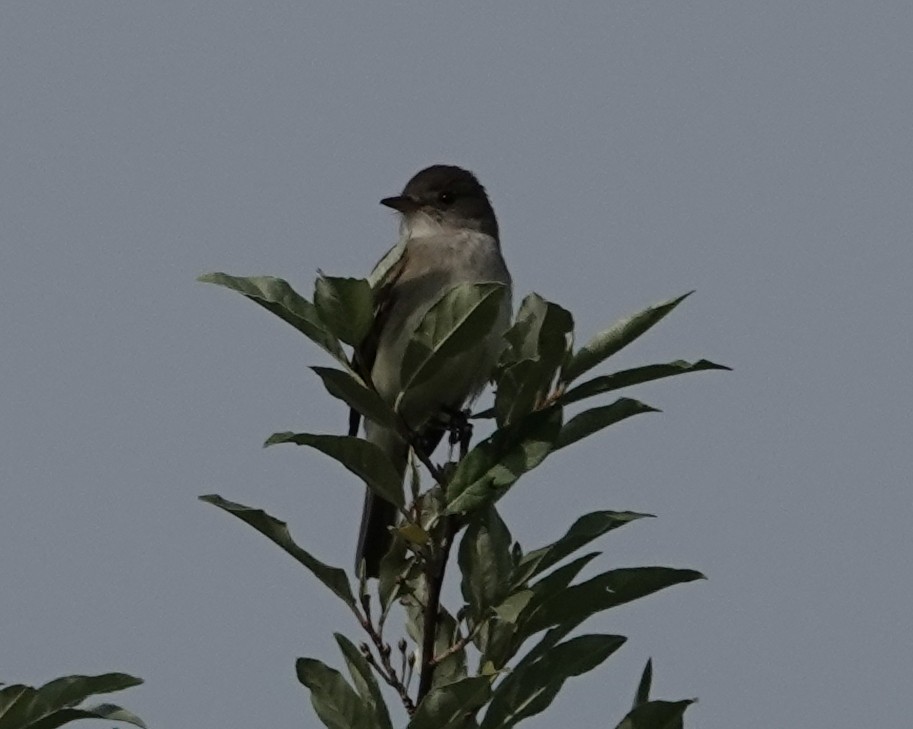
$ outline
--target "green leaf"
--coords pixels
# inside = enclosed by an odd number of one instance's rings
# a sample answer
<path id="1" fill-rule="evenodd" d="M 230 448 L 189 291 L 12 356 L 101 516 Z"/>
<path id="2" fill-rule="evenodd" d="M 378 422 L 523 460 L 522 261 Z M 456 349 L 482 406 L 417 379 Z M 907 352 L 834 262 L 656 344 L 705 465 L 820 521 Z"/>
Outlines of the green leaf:
<path id="1" fill-rule="evenodd" d="M 652 515 L 632 512 L 597 511 L 580 516 L 563 536 L 557 541 L 528 553 L 521 558 L 512 582 L 515 586 L 519 586 L 536 575 L 544 571 L 581 547 L 608 532 L 631 522 Z"/>
<path id="2" fill-rule="evenodd" d="M 347 364 L 347 360 L 336 337 L 327 330 L 315 306 L 297 293 L 292 288 L 285 280 L 272 277 L 236 277 L 221 273 L 209 273 L 198 277 L 197 281 L 220 285 L 240 293 L 279 317 L 297 329 L 343 364 Z"/>
<path id="3" fill-rule="evenodd" d="M 465 647 L 452 653 L 441 661 L 435 668 L 432 680 L 432 688 L 453 683 L 467 677 L 467 664 Z M 455 645 L 462 637 L 458 624 L 455 618 L 445 610 L 440 610 L 434 644 L 434 653 L 436 657 L 441 656 Z"/>
<path id="4" fill-rule="evenodd" d="M 375 677 L 370 666 L 365 657 L 356 647 L 353 643 L 340 633 L 333 634 L 342 652 L 354 684 L 359 694 L 369 709 L 373 719 L 371 726 L 377 729 L 392 729 L 390 717 Z"/>
<path id="5" fill-rule="evenodd" d="M 388 250 L 377 264 L 369 275 L 367 280 L 372 289 L 376 289 L 383 284 L 388 273 L 400 259 L 405 251 L 407 241 L 402 237 L 397 243 Z"/>
<path id="6" fill-rule="evenodd" d="M 372 712 L 366 702 L 360 697 L 339 672 L 314 659 L 300 657 L 296 662 L 297 679 L 310 690 L 312 704 L 318 716 L 328 729 L 377 729 Z"/>
<path id="7" fill-rule="evenodd" d="M 369 331 L 373 322 L 374 312 L 373 296 L 369 282 L 365 279 L 329 277 L 320 275 L 315 283 L 314 304 L 321 319 L 329 330 L 342 341 L 353 346 L 358 346 Z"/>
<path id="8" fill-rule="evenodd" d="M 557 645 L 539 659 L 516 669 L 507 676 L 497 688 L 480 729 L 509 729 L 523 719 L 542 712 L 549 706 L 568 678 L 581 675 L 596 668 L 622 645 L 626 640 L 623 636 L 593 634 L 579 636 Z"/>
<path id="9" fill-rule="evenodd" d="M 525 359 L 508 365 L 498 377 L 493 412 L 496 416 L 498 425 L 502 427 L 513 422 L 533 411 L 544 397 L 543 392 L 543 380 L 551 381 L 546 375 L 547 365 L 540 359 Z M 485 411 L 476 417 L 485 416 Z"/>
<path id="10" fill-rule="evenodd" d="M 368 387 L 359 377 L 349 372 L 325 367 L 310 367 L 319 376 L 328 392 L 344 402 L 367 418 L 380 425 L 396 430 L 397 426 L 396 417 L 392 410 L 373 389 Z"/>
<path id="11" fill-rule="evenodd" d="M 516 624 L 493 616 L 485 622 L 474 642 L 481 652 L 480 664 L 480 672 L 493 672 L 501 670 L 513 657 L 520 646 L 516 641 L 517 629 Z"/>
<path id="12" fill-rule="evenodd" d="M 704 578 L 701 573 L 691 570 L 660 567 L 640 567 L 616 569 L 602 573 L 582 583 L 570 587 L 538 605 L 527 615 L 521 616 L 521 633 L 526 637 L 553 626 L 577 620 L 582 620 L 594 614 L 640 598 L 671 586 Z"/>
<path id="13" fill-rule="evenodd" d="M 616 729 L 683 729 L 683 715 L 688 706 L 696 702 L 692 699 L 674 702 L 664 701 L 651 701 L 640 705 L 635 708 L 617 725 Z"/>
<path id="14" fill-rule="evenodd" d="M 555 449 L 562 448 L 620 421 L 638 414 L 650 412 L 659 412 L 659 410 L 639 401 L 628 398 L 620 398 L 612 404 L 583 411 L 566 423 L 561 430 Z"/>
<path id="15" fill-rule="evenodd" d="M 621 320 L 599 334 L 574 354 L 561 376 L 563 382 L 570 382 L 599 364 L 642 335 L 663 318 L 693 292 L 689 292 L 684 295 L 649 307 L 631 316 Z"/>
<path id="16" fill-rule="evenodd" d="M 536 294 L 531 294 L 524 299 L 513 325 L 505 335 L 506 347 L 502 354 L 495 401 L 495 408 L 500 426 L 516 421 L 542 403 L 551 390 L 552 384 L 568 349 L 573 327 L 573 318 L 569 312 L 556 304 L 546 301 Z"/>
<path id="17" fill-rule="evenodd" d="M 58 710 L 44 717 L 25 726 L 29 729 L 53 729 L 80 719 L 96 719 L 129 723 L 144 729 L 146 726 L 139 717 L 115 704 L 104 703 L 89 707 L 71 707 Z"/>
<path id="18" fill-rule="evenodd" d="M 527 606 L 531 600 L 535 597 L 535 593 L 529 589 L 522 589 L 508 595 L 503 601 L 494 608 L 495 615 L 503 621 L 510 623 L 515 623 L 522 612 Z"/>
<path id="19" fill-rule="evenodd" d="M 648 659 L 637 688 L 632 708 L 636 708 L 641 705 L 649 702 L 649 696 L 652 680 L 652 659 Z"/>
<path id="20" fill-rule="evenodd" d="M 87 707 L 74 706 L 90 696 L 117 691 L 141 684 L 141 680 L 125 674 L 110 673 L 96 676 L 73 675 L 54 680 L 36 689 L 22 684 L 6 686 L 0 690 L 0 728 L 9 729 L 51 729 L 81 718 L 111 719 L 145 727 L 144 723 L 133 714 L 118 706 L 111 704 L 103 704 Z"/>
<path id="21" fill-rule="evenodd" d="M 402 391 L 419 387 L 438 374 L 446 361 L 471 349 L 487 336 L 497 321 L 507 290 L 506 286 L 498 282 L 458 284 L 447 291 L 427 312 L 413 334 L 405 353 L 401 368 Z"/>
<path id="22" fill-rule="evenodd" d="M 497 430 L 491 436 L 474 447 L 459 464 L 447 488 L 447 510 L 451 513 L 467 513 L 494 502 L 504 494 L 520 476 L 538 466 L 553 449 L 561 428 L 562 413 L 560 408 L 552 407 L 529 414 L 516 423 Z"/>
<path id="23" fill-rule="evenodd" d="M 550 360 L 563 355 L 567 345 L 567 337 L 573 330 L 573 317 L 567 310 L 552 302 L 547 301 L 537 294 L 533 293 L 525 297 L 519 309 L 514 323 L 505 335 L 507 346 L 501 357 L 502 364 L 543 356 Z"/>
<path id="24" fill-rule="evenodd" d="M 732 370 L 728 367 L 702 359 L 693 363 L 681 360 L 668 363 L 651 365 L 634 368 L 607 375 L 594 378 L 566 391 L 559 401 L 564 406 L 603 393 L 655 380 L 687 373 L 711 370 Z"/>
<path id="25" fill-rule="evenodd" d="M 307 568 L 325 585 L 354 611 L 356 603 L 346 574 L 342 569 L 330 566 L 316 559 L 292 540 L 286 523 L 274 518 L 262 510 L 225 500 L 217 495 L 207 495 L 198 497 L 203 501 L 214 505 L 237 517 L 257 530 L 279 546 Z"/>
<path id="26" fill-rule="evenodd" d="M 491 693 L 490 680 L 484 676 L 475 676 L 432 689 L 422 700 L 406 729 L 462 729 L 464 722 L 489 700 Z"/>
<path id="27" fill-rule="evenodd" d="M 142 680 L 123 673 L 109 673 L 96 676 L 75 675 L 59 678 L 43 685 L 38 690 L 42 699 L 55 708 L 74 706 L 93 695 L 115 692 L 142 684 Z"/>
<path id="28" fill-rule="evenodd" d="M 354 436 L 345 436 L 285 432 L 274 434 L 267 439 L 264 446 L 286 443 L 309 446 L 331 457 L 360 478 L 379 496 L 400 508 L 405 504 L 402 485 L 402 478 L 385 453 L 375 444 Z"/>
<path id="29" fill-rule="evenodd" d="M 482 619 L 489 608 L 501 602 L 510 588 L 509 576 L 512 570 L 512 561 L 510 556 L 511 534 L 492 504 L 485 509 L 475 513 L 461 541 L 458 560 L 462 576 L 461 586 L 463 597 L 470 606 L 476 619 Z"/>

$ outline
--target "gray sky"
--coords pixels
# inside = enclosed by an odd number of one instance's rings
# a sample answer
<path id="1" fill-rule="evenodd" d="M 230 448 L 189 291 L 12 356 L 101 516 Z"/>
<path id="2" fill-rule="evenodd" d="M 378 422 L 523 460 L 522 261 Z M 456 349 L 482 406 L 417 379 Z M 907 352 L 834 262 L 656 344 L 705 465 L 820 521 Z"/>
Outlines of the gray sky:
<path id="1" fill-rule="evenodd" d="M 395 218 L 377 203 L 427 163 L 456 163 L 476 171 L 492 196 L 519 295 L 534 290 L 574 311 L 581 340 L 622 315 L 693 288 L 698 292 L 658 328 L 616 358 L 615 367 L 704 356 L 737 368 L 646 385 L 631 392 L 665 412 L 632 420 L 550 460 L 501 503 L 514 534 L 529 548 L 557 537 L 578 514 L 603 507 L 659 514 L 604 538 L 598 568 L 652 564 L 699 568 L 710 577 L 598 617 L 587 628 L 628 635 L 629 643 L 596 673 L 570 682 L 551 711 L 524 726 L 612 726 L 628 707 L 643 661 L 654 656 L 658 697 L 700 697 L 689 726 L 709 728 L 903 726 L 913 666 L 911 611 L 911 314 L 913 138 L 913 6 L 908 2 L 660 2 L 476 4 L 164 1 L 7 1 L 0 12 L 0 338 L 0 469 L 1 679 L 39 682 L 67 673 L 131 672 L 148 683 L 117 697 L 155 727 L 316 726 L 305 689 L 294 680 L 293 659 L 307 654 L 341 665 L 330 631 L 356 635 L 354 622 L 310 576 L 261 536 L 195 497 L 210 492 L 264 508 L 289 522 L 295 537 L 327 562 L 349 566 L 360 512 L 361 488 L 341 467 L 305 449 L 259 447 L 273 430 L 342 430 L 346 414 L 305 367 L 328 359 L 293 330 L 235 294 L 193 282 L 202 271 L 281 275 L 309 296 L 315 270 L 362 276 L 395 237 Z"/>

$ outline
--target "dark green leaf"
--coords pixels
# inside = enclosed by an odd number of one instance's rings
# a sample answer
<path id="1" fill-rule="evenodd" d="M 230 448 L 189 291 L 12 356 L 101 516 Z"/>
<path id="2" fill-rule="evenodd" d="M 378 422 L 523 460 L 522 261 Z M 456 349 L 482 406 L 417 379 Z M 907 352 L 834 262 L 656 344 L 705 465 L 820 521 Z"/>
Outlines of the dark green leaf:
<path id="1" fill-rule="evenodd" d="M 401 508 L 405 504 L 402 486 L 402 478 L 385 453 L 375 444 L 354 436 L 345 436 L 285 432 L 273 434 L 263 445 L 268 446 L 285 443 L 309 446 L 333 458 L 364 481 L 372 490 L 386 500 Z"/>
<path id="2" fill-rule="evenodd" d="M 596 336 L 577 352 L 573 356 L 561 376 L 562 381 L 570 382 L 591 369 L 642 335 L 674 309 L 680 303 L 693 292 L 689 292 L 683 296 L 651 306 L 616 323 Z"/>
<path id="3" fill-rule="evenodd" d="M 452 683 L 466 678 L 467 674 L 466 648 L 462 649 L 455 651 L 445 658 L 435 667 L 432 682 L 432 688 Z M 439 657 L 452 648 L 462 637 L 458 624 L 455 618 L 443 609 L 439 612 L 437 630 L 435 635 L 434 652 L 435 657 Z"/>
<path id="4" fill-rule="evenodd" d="M 242 520 L 273 541 L 308 569 L 325 585 L 351 608 L 355 610 L 355 600 L 346 574 L 342 569 L 330 566 L 316 559 L 292 540 L 286 523 L 278 520 L 261 510 L 225 500 L 216 494 L 198 497 L 203 501 L 215 505 Z"/>
<path id="5" fill-rule="evenodd" d="M 516 641 L 517 627 L 514 623 L 503 620 L 498 617 L 492 617 L 485 622 L 474 642 L 481 652 L 480 665 L 480 671 L 484 673 L 493 673 L 500 670 L 512 659 L 519 647 Z"/>
<path id="6" fill-rule="evenodd" d="M 641 567 L 617 569 L 602 573 L 582 583 L 572 586 L 540 604 L 528 615 L 521 616 L 522 635 L 527 637 L 552 626 L 588 617 L 596 613 L 640 598 L 671 586 L 704 578 L 698 571 L 660 567 Z"/>
<path id="7" fill-rule="evenodd" d="M 524 299 L 514 324 L 505 336 L 507 346 L 502 356 L 497 382 L 495 405 L 499 426 L 514 422 L 540 405 L 549 394 L 557 372 L 565 356 L 573 326 L 573 319 L 569 312 L 554 303 L 548 302 L 534 293 Z"/>
<path id="8" fill-rule="evenodd" d="M 56 679 L 40 687 L 38 691 L 42 699 L 54 708 L 61 708 L 75 706 L 93 695 L 114 692 L 142 684 L 142 680 L 126 674 L 118 673 L 109 673 L 96 676 L 73 675 Z"/>
<path id="9" fill-rule="evenodd" d="M 470 350 L 486 337 L 496 322 L 508 289 L 501 283 L 460 284 L 448 290 L 427 312 L 413 334 L 402 362 L 401 375 L 402 391 L 418 388 L 440 372 L 443 364 L 448 360 Z"/>
<path id="10" fill-rule="evenodd" d="M 684 700 L 679 702 L 657 701 L 651 701 L 640 705 L 635 708 L 617 725 L 616 729 L 683 729 L 683 715 L 688 706 L 696 702 L 692 700 Z"/>
<path id="11" fill-rule="evenodd" d="M 433 689 L 422 700 L 406 729 L 462 729 L 464 722 L 489 700 L 491 694 L 490 681 L 486 676 L 475 676 Z"/>
<path id="12" fill-rule="evenodd" d="M 702 359 L 692 364 L 683 360 L 679 360 L 669 363 L 644 366 L 621 371 L 589 380 L 566 391 L 559 401 L 564 406 L 603 393 L 655 380 L 686 373 L 713 370 L 731 370 L 731 368 Z"/>
<path id="13" fill-rule="evenodd" d="M 122 690 L 142 683 L 140 679 L 125 674 L 111 673 L 97 676 L 76 675 L 59 678 L 38 688 L 19 684 L 6 686 L 0 690 L 0 726 L 4 729 L 53 729 L 65 723 L 82 718 L 111 718 L 144 727 L 143 722 L 133 714 L 113 704 L 102 704 L 94 706 L 73 708 L 79 703 L 90 696 Z"/>
<path id="14" fill-rule="evenodd" d="M 295 292 L 288 283 L 281 279 L 270 277 L 236 277 L 221 273 L 210 273 L 198 277 L 198 281 L 220 285 L 240 293 L 268 310 L 293 326 L 345 365 L 347 360 L 336 337 L 328 331 L 320 317 L 315 306 Z"/>
<path id="15" fill-rule="evenodd" d="M 529 589 L 523 589 L 509 595 L 499 604 L 494 609 L 495 614 L 502 620 L 509 623 L 515 623 L 519 616 L 535 596 L 535 593 Z"/>
<path id="16" fill-rule="evenodd" d="M 24 726 L 28 729 L 53 729 L 80 719 L 98 719 L 107 721 L 126 722 L 145 729 L 146 726 L 139 717 L 117 705 L 105 703 L 89 707 L 71 707 L 58 710 L 34 722 Z"/>
<path id="17" fill-rule="evenodd" d="M 373 295 L 368 281 L 364 279 L 327 277 L 322 275 L 315 282 L 314 304 L 321 319 L 329 330 L 344 342 L 353 346 L 359 346 L 372 325 L 374 313 Z"/>
<path id="18" fill-rule="evenodd" d="M 510 424 L 532 411 L 543 398 L 543 390 L 547 390 L 548 385 L 543 386 L 543 381 L 551 382 L 550 378 L 546 377 L 547 364 L 542 359 L 525 359 L 508 365 L 498 376 L 494 410 L 499 426 Z M 481 413 L 478 417 L 483 417 L 486 413 Z"/>
<path id="19" fill-rule="evenodd" d="M 401 584 L 400 579 L 410 568 L 414 563 L 409 554 L 403 539 L 394 536 L 390 547 L 386 554 L 381 558 L 378 580 L 378 598 L 383 612 L 387 612 L 399 593 Z"/>
<path id="20" fill-rule="evenodd" d="M 556 646 L 539 659 L 514 670 L 502 681 L 495 691 L 481 727 L 485 729 L 509 729 L 523 719 L 542 712 L 549 706 L 567 679 L 593 670 L 620 647 L 627 640 L 621 636 L 593 634 L 578 636 Z"/>
<path id="21" fill-rule="evenodd" d="M 472 614 L 480 620 L 489 608 L 501 602 L 510 588 L 509 578 L 512 568 L 510 553 L 511 537 L 510 532 L 492 504 L 485 509 L 474 514 L 460 544 L 459 564 L 462 575 L 461 587 L 463 596 L 472 609 Z"/>
<path id="22" fill-rule="evenodd" d="M 628 398 L 620 398 L 612 404 L 587 410 L 578 414 L 565 424 L 561 430 L 555 449 L 562 448 L 590 435 L 608 426 L 635 415 L 650 412 L 659 412 L 657 409 L 639 401 Z"/>
<path id="23" fill-rule="evenodd" d="M 376 729 L 393 729 L 386 705 L 382 697 L 378 684 L 370 666 L 365 657 L 346 637 L 339 633 L 333 634 L 343 654 L 349 671 L 357 691 L 369 709 L 373 717 L 372 727 Z"/>
<path id="24" fill-rule="evenodd" d="M 543 357 L 550 361 L 563 356 L 567 343 L 567 336 L 573 331 L 573 317 L 569 312 L 558 305 L 545 300 L 536 293 L 526 296 L 519 309 L 514 323 L 505 335 L 507 346 L 501 357 L 501 362 L 506 364 L 539 357 Z"/>
<path id="25" fill-rule="evenodd" d="M 382 426 L 395 430 L 397 426 L 396 417 L 392 410 L 373 389 L 368 387 L 359 377 L 349 372 L 323 367 L 312 367 L 312 369 L 321 379 L 328 392 L 344 402 L 367 418 Z"/>
<path id="26" fill-rule="evenodd" d="M 448 486 L 447 493 L 447 508 L 450 513 L 471 512 L 489 503 L 493 503 L 505 493 L 521 475 L 539 465 L 553 448 L 561 428 L 562 411 L 553 407 L 532 413 L 515 424 L 499 429 L 488 438 L 480 443 L 461 461 Z"/>
<path id="27" fill-rule="evenodd" d="M 526 554 L 521 558 L 512 581 L 514 585 L 518 586 L 547 569 L 589 542 L 610 531 L 638 519 L 653 515 L 631 512 L 595 511 L 584 515 L 577 519 L 564 535 L 559 540 L 539 549 L 534 550 Z"/>
<path id="28" fill-rule="evenodd" d="M 328 729 L 378 729 L 369 706 L 355 691 L 339 672 L 314 659 L 300 658 L 296 661 L 296 671 L 299 681 L 311 691 L 311 701 L 317 715 Z"/>
<path id="29" fill-rule="evenodd" d="M 636 708 L 640 705 L 648 703 L 652 680 L 652 659 L 648 659 L 637 688 L 632 708 Z"/>

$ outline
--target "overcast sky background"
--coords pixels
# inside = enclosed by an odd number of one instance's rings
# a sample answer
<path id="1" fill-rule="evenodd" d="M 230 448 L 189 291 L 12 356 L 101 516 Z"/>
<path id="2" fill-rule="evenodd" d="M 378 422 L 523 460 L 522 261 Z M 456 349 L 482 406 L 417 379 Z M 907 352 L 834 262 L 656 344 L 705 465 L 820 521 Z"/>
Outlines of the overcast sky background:
<path id="1" fill-rule="evenodd" d="M 558 537 L 580 512 L 606 508 L 659 514 L 604 538 L 594 569 L 651 564 L 699 568 L 710 580 L 677 587 L 592 620 L 587 629 L 628 635 L 630 642 L 598 671 L 570 682 L 551 710 L 523 726 L 613 727 L 628 708 L 643 662 L 653 655 L 658 698 L 700 697 L 686 725 L 707 728 L 905 726 L 913 664 L 911 385 L 913 288 L 913 3 L 828 2 L 346 3 L 179 0 L 51 2 L 7 0 L 0 11 L 0 480 L 0 681 L 40 683 L 62 674 L 125 671 L 144 678 L 146 685 L 111 698 L 139 713 L 152 728 L 318 727 L 292 666 L 299 655 L 342 665 L 330 632 L 358 635 L 353 620 L 309 574 L 261 535 L 195 497 L 213 491 L 287 519 L 297 540 L 327 562 L 349 567 L 361 508 L 362 488 L 337 464 L 306 449 L 259 447 L 273 430 L 343 430 L 346 414 L 305 367 L 329 359 L 285 324 L 234 293 L 194 282 L 203 271 L 282 275 L 309 296 L 315 270 L 361 276 L 396 238 L 396 216 L 377 204 L 427 163 L 450 162 L 474 170 L 491 192 L 518 295 L 535 290 L 574 311 L 581 340 L 623 315 L 694 288 L 696 296 L 602 370 L 702 356 L 730 364 L 735 372 L 698 374 L 642 386 L 630 393 L 665 411 L 633 419 L 550 459 L 501 503 L 514 534 L 528 549 Z"/>

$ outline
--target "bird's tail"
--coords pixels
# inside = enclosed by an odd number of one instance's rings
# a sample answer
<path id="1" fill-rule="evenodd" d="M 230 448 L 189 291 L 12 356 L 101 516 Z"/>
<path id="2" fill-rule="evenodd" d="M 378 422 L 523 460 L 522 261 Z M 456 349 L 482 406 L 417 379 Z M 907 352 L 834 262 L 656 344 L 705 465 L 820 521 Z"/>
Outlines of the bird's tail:
<path id="1" fill-rule="evenodd" d="M 356 573 L 364 561 L 366 578 L 378 577 L 381 560 L 391 546 L 393 538 L 390 529 L 397 522 L 397 510 L 396 506 L 377 495 L 370 488 L 366 490 L 356 553 Z M 402 482 L 406 472 L 408 457 L 408 446 L 393 433 L 386 431 L 369 433 L 369 439 L 381 447 L 390 459 L 399 474 Z"/>

